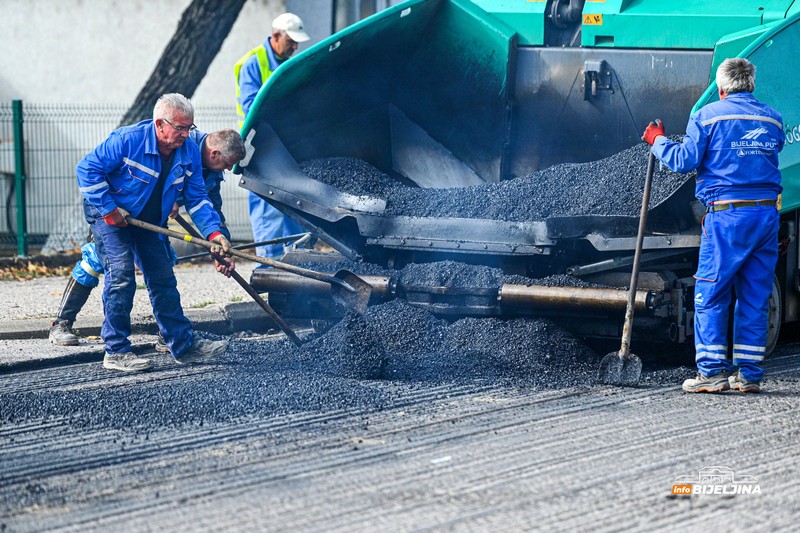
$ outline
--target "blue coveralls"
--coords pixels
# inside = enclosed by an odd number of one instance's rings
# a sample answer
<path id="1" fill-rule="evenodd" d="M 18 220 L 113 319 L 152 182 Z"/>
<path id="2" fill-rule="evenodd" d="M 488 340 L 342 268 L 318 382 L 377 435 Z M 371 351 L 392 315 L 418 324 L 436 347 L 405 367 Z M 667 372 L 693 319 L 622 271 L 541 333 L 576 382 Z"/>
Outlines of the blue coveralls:
<path id="1" fill-rule="evenodd" d="M 93 288 L 99 284 L 99 276 L 105 272 L 95 241 L 84 244 L 81 248 L 82 256 L 73 269 L 72 276 L 77 282 L 86 287 Z M 225 222 L 225 218 L 222 211 L 221 184 L 224 179 L 224 172 L 216 171 L 203 167 L 203 177 L 206 191 L 211 202 L 221 221 L 220 231 L 230 240 L 230 234 Z M 191 132 L 190 136 L 196 143 L 202 152 L 205 141 L 208 134 L 197 129 Z M 174 267 L 177 261 L 177 257 L 167 238 L 164 238 L 171 263 Z M 183 200 L 179 197 L 179 204 L 183 206 Z"/>
<path id="2" fill-rule="evenodd" d="M 100 255 L 104 263 L 105 277 L 103 299 L 105 317 L 101 331 L 107 354 L 130 352 L 131 313 L 136 285 L 134 264 L 138 265 L 143 274 L 159 329 L 174 356 L 180 357 L 190 350 L 193 342 L 191 324 L 183 313 L 172 265 L 161 235 L 131 226 L 122 228 L 106 224 L 102 217 L 118 207 L 125 209 L 135 218 L 141 212 L 155 187 L 161 172 L 162 162 L 158 149 L 154 121 L 148 120 L 118 129 L 79 162 L 76 169 L 79 188 L 84 198 L 84 214 L 101 246 Z M 183 196 L 187 209 L 203 235 L 208 237 L 220 230 L 220 220 L 205 192 L 201 176 L 202 168 L 199 148 L 193 140 L 187 138 L 183 145 L 175 151 L 162 193 L 160 226 L 164 224 L 179 195 Z"/>
<path id="3" fill-rule="evenodd" d="M 695 288 L 694 306 L 696 362 L 699 372 L 706 377 L 733 370 L 727 358 L 729 350 L 727 333 L 728 317 L 733 287 L 736 291 L 732 360 L 745 380 L 759 382 L 762 378 L 768 326 L 768 303 L 778 256 L 779 213 L 776 206 L 759 206 L 733 207 L 717 211 L 709 210 L 704 218 Z M 690 117 L 686 135 L 680 144 L 663 136 L 656 138 L 652 152 L 673 171 L 686 172 L 697 169 L 696 197 L 709 209 L 716 202 L 728 200 L 776 200 L 782 191 L 778 157 L 785 141 L 781 114 L 760 102 L 750 92 L 730 93 L 725 99 L 706 105 Z"/>
<path id="4" fill-rule="evenodd" d="M 253 192 L 249 192 L 248 199 L 250 220 L 255 242 L 302 233 L 304 229 L 293 220 L 285 215 Z M 239 102 L 246 116 L 259 90 L 269 77 L 282 63 L 275 56 L 268 37 L 263 44 L 266 50 L 270 70 L 263 75 L 257 57 L 254 53 L 243 64 L 237 80 L 240 90 Z M 256 247 L 256 254 L 263 257 L 277 257 L 283 254 L 283 244 L 267 246 Z"/>

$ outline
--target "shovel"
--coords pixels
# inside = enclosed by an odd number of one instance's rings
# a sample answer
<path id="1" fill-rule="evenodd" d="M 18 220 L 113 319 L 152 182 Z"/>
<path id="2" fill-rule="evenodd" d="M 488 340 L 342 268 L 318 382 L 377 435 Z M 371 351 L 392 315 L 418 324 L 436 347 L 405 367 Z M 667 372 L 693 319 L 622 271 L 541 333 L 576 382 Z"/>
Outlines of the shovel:
<path id="1" fill-rule="evenodd" d="M 322 273 L 266 258 L 250 253 L 232 249 L 228 252 L 233 256 L 256 262 L 330 284 L 331 290 L 331 295 L 335 302 L 346 308 L 356 310 L 360 315 L 366 310 L 372 289 L 371 285 L 353 273 L 347 270 L 340 270 L 333 275 Z M 126 221 L 132 226 L 147 230 L 204 247 L 210 250 L 215 244 L 203 239 L 174 231 L 127 216 Z"/>
<path id="2" fill-rule="evenodd" d="M 638 283 L 640 261 L 648 212 L 653 175 L 655 164 L 655 157 L 651 149 L 649 153 L 636 245 L 632 268 L 631 279 L 628 291 L 628 297 L 620 351 L 607 354 L 600 362 L 599 381 L 605 384 L 610 384 L 632 386 L 637 384 L 640 378 L 642 369 L 642 362 L 640 358 L 630 352 L 630 341 L 631 341 L 635 299 Z"/>
<path id="3" fill-rule="evenodd" d="M 279 316 L 250 284 L 234 269 L 230 274 L 239 284 L 253 299 L 276 323 L 279 327 L 296 346 L 302 346 L 301 342 L 289 325 Z M 194 237 L 201 238 L 201 236 L 194 227 L 190 224 L 178 214 L 175 219 L 181 226 L 186 231 Z M 215 260 L 226 265 L 228 264 L 227 260 L 222 256 L 213 252 L 209 252 Z"/>

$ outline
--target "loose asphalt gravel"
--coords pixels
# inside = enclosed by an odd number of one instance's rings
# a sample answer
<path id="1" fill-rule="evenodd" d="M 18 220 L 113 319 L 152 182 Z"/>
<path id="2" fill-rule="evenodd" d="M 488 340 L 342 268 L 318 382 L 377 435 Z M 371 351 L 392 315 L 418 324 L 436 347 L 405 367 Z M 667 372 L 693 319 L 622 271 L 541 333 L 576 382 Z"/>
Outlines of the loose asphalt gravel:
<path id="1" fill-rule="evenodd" d="M 473 343 L 473 319 L 430 327 L 431 317 L 395 303 L 371 309 L 363 319 L 353 317 L 296 351 L 285 339 L 243 335 L 234 337 L 226 355 L 215 363 L 179 367 L 162 355 L 149 353 L 156 363 L 152 371 L 131 375 L 105 371 L 98 362 L 2 375 L 0 394 L 0 528 L 5 531 L 64 531 L 256 529 L 274 531 L 370 531 L 539 529 L 613 531 L 687 527 L 738 529 L 762 528 L 791 530 L 798 517 L 794 503 L 800 490 L 793 474 L 800 425 L 793 413 L 800 386 L 800 344 L 786 345 L 769 365 L 764 394 L 686 395 L 676 385 L 692 372 L 686 368 L 649 366 L 639 387 L 624 389 L 552 379 L 541 387 L 551 365 L 541 354 L 582 350 L 570 343 L 521 349 L 547 323 L 494 323 Z M 740 478 L 756 479 L 761 494 L 673 496 L 670 488 L 682 477 L 696 478 L 702 469 L 717 465 L 732 468 Z M 351 367 L 346 345 L 365 342 L 351 333 L 368 334 L 367 345 L 375 347 L 373 334 L 381 337 L 379 356 L 388 363 L 373 377 Z M 427 353 L 437 337 L 442 346 L 453 336 L 460 339 L 462 357 L 433 361 L 397 359 L 396 354 Z M 426 328 L 409 335 L 381 317 L 399 315 Z M 475 359 L 492 342 L 498 343 L 489 362 Z M 320 339 L 343 340 L 335 347 L 320 347 Z"/>
<path id="2" fill-rule="evenodd" d="M 531 174 L 500 182 L 461 188 L 434 189 L 405 186 L 361 159 L 341 157 L 311 160 L 302 163 L 301 167 L 309 177 L 333 186 L 344 192 L 386 199 L 385 215 L 393 216 L 432 217 L 441 218 L 480 218 L 507 221 L 528 221 L 541 220 L 551 216 L 602 215 L 638 216 L 640 210 L 649 149 L 647 144 L 641 143 L 606 158 L 594 162 L 558 164 Z M 670 171 L 667 167 L 657 164 L 654 173 L 650 207 L 660 204 L 689 179 L 693 179 L 694 173 L 681 174 Z"/>

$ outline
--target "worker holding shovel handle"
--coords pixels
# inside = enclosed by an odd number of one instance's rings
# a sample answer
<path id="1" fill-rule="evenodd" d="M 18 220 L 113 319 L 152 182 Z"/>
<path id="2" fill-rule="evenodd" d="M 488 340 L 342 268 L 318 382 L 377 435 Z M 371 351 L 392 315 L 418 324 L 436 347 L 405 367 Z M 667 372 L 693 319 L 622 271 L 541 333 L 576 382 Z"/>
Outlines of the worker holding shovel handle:
<path id="1" fill-rule="evenodd" d="M 73 332 L 72 327 L 78 315 L 87 301 L 94 287 L 98 286 L 100 277 L 104 272 L 104 266 L 99 256 L 96 243 L 92 240 L 81 247 L 82 257 L 76 264 L 65 288 L 56 316 L 49 330 L 49 339 L 51 343 L 66 346 L 76 346 L 80 344 L 80 338 Z M 200 149 L 205 187 L 210 200 L 221 221 L 220 231 L 230 240 L 230 235 L 226 226 L 222 208 L 222 199 L 220 193 L 220 185 L 224 178 L 224 170 L 230 170 L 234 164 L 241 160 L 245 154 L 244 144 L 238 132 L 232 129 L 222 129 L 208 134 L 197 129 L 190 133 L 190 138 L 194 140 Z M 168 348 L 160 332 L 156 350 L 168 353 Z M 173 263 L 177 260 L 174 251 L 165 237 L 164 241 Z M 217 270 L 228 275 L 230 268 L 218 264 Z M 177 217 L 178 209 L 177 203 L 169 218 Z"/>
<path id="2" fill-rule="evenodd" d="M 760 392 L 768 330 L 768 307 L 778 255 L 778 230 L 780 222 L 777 199 L 782 191 L 778 154 L 786 143 L 781 113 L 754 98 L 755 66 L 746 59 L 734 57 L 721 63 L 715 75 L 719 100 L 706 105 L 690 117 L 686 135 L 680 143 L 669 140 L 660 121 L 649 124 L 642 138 L 653 146 L 653 154 L 675 172 L 687 172 L 697 169 L 696 197 L 706 206 L 694 294 L 694 335 L 698 373 L 696 378 L 684 380 L 683 390 L 689 392 L 720 392 L 730 389 L 753 393 Z M 736 297 L 732 345 L 729 351 L 728 316 L 734 287 Z M 739 371 L 730 375 L 735 366 Z M 733 365 L 727 356 L 731 352 Z"/>
<path id="3" fill-rule="evenodd" d="M 212 206 L 203 184 L 201 156 L 198 145 L 188 137 L 194 128 L 194 110 L 190 101 L 178 93 L 161 95 L 156 104 L 152 119 L 118 129 L 77 164 L 77 178 L 80 191 L 84 198 L 84 213 L 95 237 L 104 266 L 105 274 L 103 298 L 104 320 L 101 332 L 105 347 L 104 368 L 128 372 L 145 370 L 153 366 L 151 361 L 137 356 L 130 351 L 131 313 L 136 286 L 135 265 L 142 271 L 157 324 L 174 359 L 179 363 L 199 362 L 221 356 L 227 348 L 227 341 L 212 341 L 197 337 L 183 312 L 171 260 L 161 236 L 135 227 L 129 227 L 125 218 L 128 214 L 160 226 L 165 223 L 179 195 L 183 197 L 187 210 L 202 233 L 224 253 L 230 251 L 230 243 L 221 231 L 220 218 Z"/>

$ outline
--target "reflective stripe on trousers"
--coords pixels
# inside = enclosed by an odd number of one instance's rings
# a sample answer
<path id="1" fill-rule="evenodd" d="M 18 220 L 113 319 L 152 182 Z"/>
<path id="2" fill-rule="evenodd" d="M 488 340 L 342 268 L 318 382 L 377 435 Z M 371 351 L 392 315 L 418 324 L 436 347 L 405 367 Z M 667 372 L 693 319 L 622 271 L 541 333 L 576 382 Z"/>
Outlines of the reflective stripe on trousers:
<path id="1" fill-rule="evenodd" d="M 706 376 L 716 374 L 723 370 L 731 371 L 731 363 L 726 359 L 728 348 L 727 335 L 729 312 L 733 288 L 737 296 L 734 310 L 733 365 L 738 367 L 747 381 L 760 381 L 763 376 L 762 364 L 767 339 L 768 319 L 768 305 L 778 254 L 777 234 L 779 223 L 779 212 L 773 207 L 747 207 L 711 213 L 705 217 L 695 289 L 695 328 L 696 362 L 699 371 Z"/>

